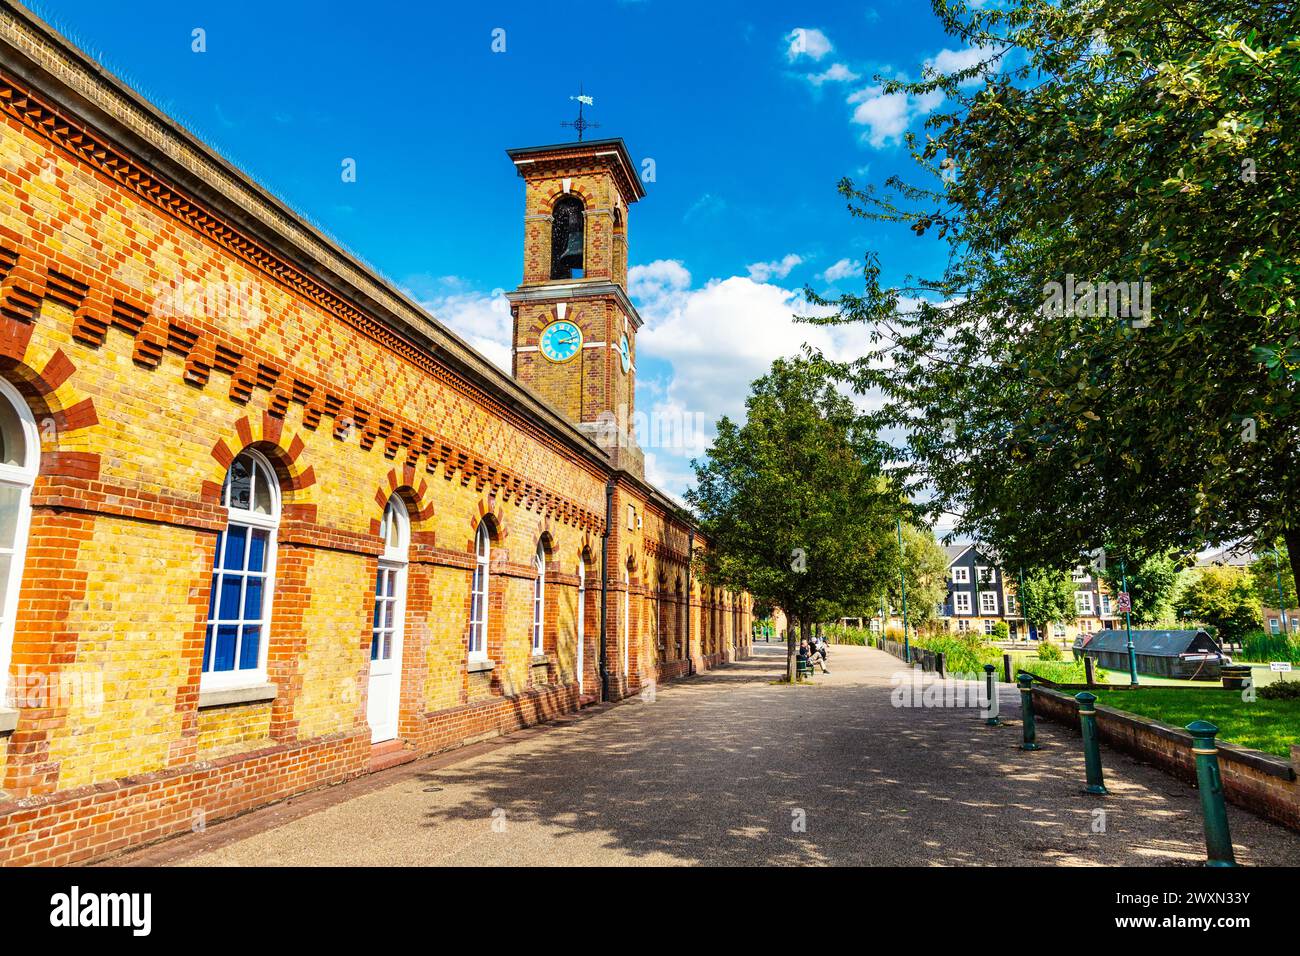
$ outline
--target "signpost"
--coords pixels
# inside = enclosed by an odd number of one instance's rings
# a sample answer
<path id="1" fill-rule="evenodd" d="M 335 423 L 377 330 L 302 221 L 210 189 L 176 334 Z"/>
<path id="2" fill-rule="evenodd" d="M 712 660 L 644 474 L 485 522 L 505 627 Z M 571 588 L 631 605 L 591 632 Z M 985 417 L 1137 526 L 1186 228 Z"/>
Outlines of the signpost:
<path id="1" fill-rule="evenodd" d="M 1127 648 L 1129 657 L 1130 685 L 1134 687 L 1138 686 L 1138 680 L 1135 650 L 1132 638 L 1131 619 L 1131 598 L 1127 590 L 1126 570 L 1125 561 L 1121 557 L 1121 576 L 1122 588 L 1117 602 L 1120 610 L 1125 616 L 1127 636 Z"/>
<path id="2" fill-rule="evenodd" d="M 1286 680 L 1282 675 L 1292 671 L 1292 663 L 1285 661 L 1272 661 L 1269 666 L 1271 671 L 1279 674 L 1279 680 Z"/>

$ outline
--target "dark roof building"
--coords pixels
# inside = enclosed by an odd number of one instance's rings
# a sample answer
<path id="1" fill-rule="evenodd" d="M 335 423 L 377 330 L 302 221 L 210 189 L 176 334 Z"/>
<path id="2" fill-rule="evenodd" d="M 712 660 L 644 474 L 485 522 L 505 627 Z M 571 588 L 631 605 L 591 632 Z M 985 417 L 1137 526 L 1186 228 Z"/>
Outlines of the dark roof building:
<path id="1" fill-rule="evenodd" d="M 1223 659 L 1222 650 L 1215 639 L 1204 629 L 1189 630 L 1133 630 L 1132 635 L 1138 672 L 1158 676 L 1191 679 L 1218 680 Z M 1102 667 L 1118 670 L 1128 670 L 1128 635 L 1125 630 L 1105 629 L 1090 637 L 1082 636 L 1074 643 L 1075 654 L 1092 657 Z"/>

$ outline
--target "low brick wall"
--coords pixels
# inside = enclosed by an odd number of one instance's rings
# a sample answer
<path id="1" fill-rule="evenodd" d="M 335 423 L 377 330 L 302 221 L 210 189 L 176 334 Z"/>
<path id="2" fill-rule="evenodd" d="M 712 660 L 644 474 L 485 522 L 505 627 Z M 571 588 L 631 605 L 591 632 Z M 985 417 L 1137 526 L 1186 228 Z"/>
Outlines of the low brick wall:
<path id="1" fill-rule="evenodd" d="M 1219 760 L 1225 795 L 1229 802 L 1300 833 L 1300 748 L 1292 747 L 1290 760 L 1220 741 Z M 1158 767 L 1183 780 L 1195 784 L 1196 778 L 1191 735 L 1184 730 L 1098 704 L 1096 708 L 1098 734 L 1102 743 Z M 1033 703 L 1036 716 L 1067 725 L 1077 730 L 1079 726 L 1078 705 L 1071 694 L 1036 685 L 1033 689 Z"/>

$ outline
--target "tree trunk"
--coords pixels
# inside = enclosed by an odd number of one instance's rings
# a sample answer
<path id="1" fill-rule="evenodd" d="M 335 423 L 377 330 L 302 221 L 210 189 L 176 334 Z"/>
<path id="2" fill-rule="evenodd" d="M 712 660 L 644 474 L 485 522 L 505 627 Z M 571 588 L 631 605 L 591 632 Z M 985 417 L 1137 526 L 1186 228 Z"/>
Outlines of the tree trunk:
<path id="1" fill-rule="evenodd" d="M 1288 550 L 1288 555 L 1293 581 L 1297 596 L 1300 596 L 1300 530 L 1293 530 L 1289 528 L 1283 532 L 1283 538 Z M 1285 616 L 1287 608 L 1279 608 L 1280 615 Z"/>
<path id="2" fill-rule="evenodd" d="M 798 638 L 795 618 L 791 612 L 787 612 L 787 669 L 787 680 L 792 685 L 796 683 L 797 677 L 797 660 Z"/>

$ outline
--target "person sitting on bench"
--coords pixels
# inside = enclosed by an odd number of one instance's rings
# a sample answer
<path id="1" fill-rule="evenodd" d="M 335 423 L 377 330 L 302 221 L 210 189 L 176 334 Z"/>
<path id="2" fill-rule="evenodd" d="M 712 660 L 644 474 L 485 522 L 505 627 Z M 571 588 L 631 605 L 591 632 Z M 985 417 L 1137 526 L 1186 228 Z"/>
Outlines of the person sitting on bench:
<path id="1" fill-rule="evenodd" d="M 811 665 L 820 665 L 823 674 L 830 674 L 825 665 L 826 654 L 825 654 L 825 643 L 819 639 L 815 639 L 811 649 L 812 652 L 809 659 Z"/>
<path id="2" fill-rule="evenodd" d="M 824 659 L 821 653 L 811 646 L 807 640 L 801 640 L 799 652 L 799 658 L 801 662 L 801 667 L 805 667 L 812 674 L 814 665 L 820 665 L 822 669 L 823 674 L 828 674 L 824 663 Z"/>

